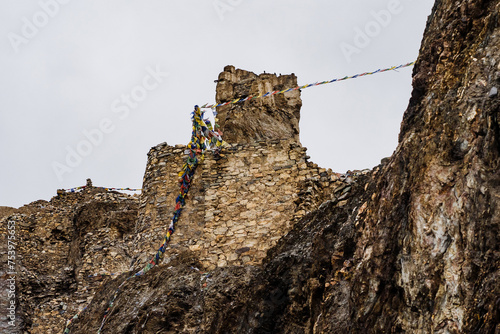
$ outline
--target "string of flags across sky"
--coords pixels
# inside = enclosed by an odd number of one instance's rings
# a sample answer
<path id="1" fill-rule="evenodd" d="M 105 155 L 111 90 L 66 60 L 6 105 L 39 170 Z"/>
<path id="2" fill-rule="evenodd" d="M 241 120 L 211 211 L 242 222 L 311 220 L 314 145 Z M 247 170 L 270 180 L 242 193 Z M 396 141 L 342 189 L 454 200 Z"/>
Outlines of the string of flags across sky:
<path id="1" fill-rule="evenodd" d="M 146 265 L 145 267 L 122 282 L 116 290 L 106 310 L 97 333 L 100 334 L 106 322 L 107 318 L 120 291 L 124 284 L 134 277 L 141 276 L 145 274 L 162 260 L 171 237 L 175 230 L 175 225 L 178 221 L 183 208 L 186 203 L 185 201 L 196 169 L 199 163 L 203 160 L 206 149 L 212 149 L 215 155 L 219 155 L 221 148 L 226 144 L 222 139 L 222 134 L 217 125 L 217 114 L 215 108 L 231 104 L 234 104 L 284 93 L 292 91 L 331 83 L 375 74 L 412 66 L 415 62 L 409 63 L 378 70 L 371 72 L 366 72 L 350 76 L 295 87 L 279 91 L 274 91 L 217 104 L 206 104 L 200 107 L 197 105 L 192 113 L 192 135 L 191 140 L 187 146 L 187 152 L 188 156 L 179 175 L 180 192 L 176 200 L 176 204 L 171 222 L 162 243 L 156 253 Z M 204 118 L 204 113 L 201 109 L 207 108 L 212 109 L 215 119 L 214 127 L 209 120 Z M 79 315 L 87 309 L 87 306 L 66 322 L 65 334 L 70 333 L 70 326 L 74 320 L 78 319 Z M 119 190 L 140 191 L 143 189 L 121 188 L 102 188 L 106 190 Z M 86 188 L 86 186 L 64 189 L 68 192 L 74 192 Z M 113 276 L 113 274 L 90 275 L 93 276 Z"/>
<path id="2" fill-rule="evenodd" d="M 213 109 L 217 107 L 226 106 L 224 105 L 234 104 L 265 97 L 282 94 L 288 92 L 317 86 L 356 78 L 385 72 L 389 71 L 396 70 L 414 65 L 415 61 L 408 63 L 377 70 L 375 71 L 362 73 L 335 79 L 298 86 L 291 88 L 286 89 L 279 91 L 271 91 L 254 96 L 250 96 L 243 98 L 233 100 L 222 103 L 216 104 L 205 104 L 200 108 L 209 108 Z"/>
<path id="3" fill-rule="evenodd" d="M 97 189 L 102 189 L 108 191 L 142 191 L 142 189 L 140 188 L 122 188 L 104 187 L 91 187 Z M 86 186 L 81 186 L 72 188 L 66 189 L 64 189 L 64 191 L 69 192 L 76 192 L 84 189 L 88 187 Z"/>

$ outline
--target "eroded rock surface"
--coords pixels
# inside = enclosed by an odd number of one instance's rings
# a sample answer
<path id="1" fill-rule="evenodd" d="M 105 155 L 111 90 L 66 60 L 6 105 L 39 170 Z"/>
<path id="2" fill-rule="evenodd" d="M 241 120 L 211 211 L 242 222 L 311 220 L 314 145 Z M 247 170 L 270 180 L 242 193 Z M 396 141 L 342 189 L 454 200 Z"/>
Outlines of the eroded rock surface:
<path id="1" fill-rule="evenodd" d="M 304 180 L 297 207 L 306 210 L 308 203 L 328 199 L 296 222 L 267 252 L 261 264 L 228 265 L 218 268 L 209 267 L 189 248 L 172 254 L 167 263 L 154 268 L 144 276 L 130 279 L 122 286 L 104 325 L 104 333 L 500 333 L 500 303 L 500 171 L 500 129 L 498 88 L 500 84 L 500 0 L 438 0 L 428 22 L 413 77 L 413 94 L 403 120 L 398 146 L 393 156 L 371 170 L 343 176 L 344 185 L 327 198 L 323 192 L 314 192 L 314 180 Z M 98 288 L 89 306 L 73 324 L 70 333 L 96 333 L 116 288 L 131 274 L 127 273 L 115 279 L 109 278 Z M 228 87 L 217 92 L 219 102 L 267 90 L 245 85 L 246 79 L 255 79 L 255 74 L 228 67 L 221 75 Z M 264 136 L 257 127 L 241 128 L 231 126 L 231 114 L 221 111 L 221 121 L 229 137 L 240 140 L 244 131 L 250 131 L 252 140 L 276 140 Z M 72 291 L 76 294 L 77 274 L 73 268 L 65 280 L 44 283 L 59 293 L 58 287 L 73 283 Z M 72 241 L 83 234 L 85 224 L 77 225 L 71 237 L 62 218 L 60 236 Z M 268 112 L 248 103 L 239 108 L 248 108 L 263 116 L 262 125 L 276 115 L 272 105 Z M 276 130 L 278 137 L 299 135 L 292 121 L 291 127 Z M 33 323 L 27 300 L 24 321 Z M 115 235 L 120 245 L 127 245 L 125 233 Z M 85 244 L 86 249 L 106 239 L 102 236 Z M 52 297 L 44 296 L 39 288 L 35 295 L 48 303 Z M 26 275 L 27 285 L 37 287 L 37 280 Z M 31 262 L 30 266 L 39 273 L 46 269 Z M 53 248 L 62 251 L 71 247 L 62 244 Z M 47 238 L 57 244 L 58 238 L 52 233 Z M 134 264 L 136 256 L 124 259 Z M 12 218 L 20 214 L 5 211 Z M 284 95 L 283 105 L 291 105 Z M 28 220 L 25 228 L 34 228 Z M 26 330 L 36 333 L 32 325 Z M 75 207 L 86 210 L 75 202 Z"/>
<path id="2" fill-rule="evenodd" d="M 102 277 L 87 277 L 93 274 L 121 272 L 129 269 L 132 258 L 133 240 L 133 232 L 138 210 L 138 198 L 119 193 L 107 191 L 97 188 L 88 188 L 78 193 L 68 193 L 54 197 L 51 201 L 37 201 L 18 209 L 5 209 L 0 228 L 2 240 L 6 240 L 8 221 L 15 227 L 16 257 L 15 255 L 16 272 L 17 322 L 15 327 L 8 326 L 7 322 L 2 321 L 0 329 L 10 333 L 61 333 L 67 320 L 90 302 L 96 289 L 103 281 Z M 3 263 L 7 263 L 7 242 L 1 244 Z M 2 266 L 1 270 L 2 284 L 6 282 L 3 278 L 11 277 L 7 272 L 7 266 Z M 10 299 L 2 298 L 2 317 L 7 309 L 5 303 Z M 2 285 L 2 293 L 6 291 Z"/>

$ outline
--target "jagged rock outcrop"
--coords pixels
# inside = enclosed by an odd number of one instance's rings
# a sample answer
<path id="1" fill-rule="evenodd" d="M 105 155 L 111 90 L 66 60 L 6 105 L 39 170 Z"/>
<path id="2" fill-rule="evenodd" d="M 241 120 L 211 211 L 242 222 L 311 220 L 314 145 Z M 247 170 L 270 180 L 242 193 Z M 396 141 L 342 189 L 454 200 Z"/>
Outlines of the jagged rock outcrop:
<path id="1" fill-rule="evenodd" d="M 306 180 L 298 190 L 301 195 L 296 208 L 328 199 L 295 223 L 268 252 L 260 265 L 228 265 L 208 270 L 196 252 L 186 249 L 173 254 L 166 265 L 157 266 L 146 275 L 128 280 L 123 284 L 103 327 L 104 333 L 500 333 L 500 328 L 500 122 L 499 118 L 500 50 L 499 0 L 437 0 L 429 19 L 413 76 L 413 93 L 402 123 L 398 146 L 392 157 L 373 169 L 344 176 L 344 186 L 327 199 L 321 191 L 313 191 L 316 180 Z M 117 287 L 129 277 L 128 272 L 115 279 L 108 278 L 97 290 L 89 306 L 73 324 L 70 333 L 95 333 Z M 218 101 L 226 101 L 249 93 L 234 93 L 242 79 L 231 78 L 227 96 L 218 91 Z M 223 128 L 236 139 L 243 133 L 239 130 L 231 134 L 230 118 Z M 226 68 L 224 76 L 234 75 L 234 68 Z M 252 139 L 263 139 L 256 128 Z M 280 135 L 294 133 L 291 127 Z M 136 261 L 135 255 L 125 260 Z M 228 116 L 221 113 L 221 120 Z"/>
<path id="2" fill-rule="evenodd" d="M 10 275 L 7 266 L 2 266 L 0 274 L 2 278 L 2 293 L 6 292 L 6 278 L 14 277 L 16 284 L 15 296 L 16 306 L 16 326 L 10 326 L 5 320 L 0 323 L 0 332 L 17 333 L 59 333 L 63 331 L 65 322 L 90 302 L 96 289 L 103 281 L 102 277 L 87 277 L 96 273 L 114 273 L 128 270 L 132 259 L 133 241 L 133 232 L 138 210 L 138 198 L 117 192 L 111 192 L 98 188 L 87 187 L 83 192 L 73 193 L 61 193 L 50 201 L 36 201 L 19 209 L 3 208 L 0 212 L 1 225 L 0 230 L 2 237 L 11 231 L 8 227 L 14 227 L 12 235 L 16 244 L 13 260 L 17 269 L 15 275 Z M 1 316 L 5 319 L 8 304 L 11 299 L 6 294 L 2 300 Z M 3 263 L 7 264 L 7 242 L 1 244 Z"/>
<path id="3" fill-rule="evenodd" d="M 499 244 L 500 222 L 500 163 L 499 98 L 489 93 L 500 84 L 500 1 L 447 1 L 443 0 L 436 3 L 426 29 L 418 61 L 414 70 L 414 90 L 402 124 L 398 148 L 376 181 L 375 193 L 369 202 L 357 242 L 354 260 L 356 270 L 352 282 L 351 298 L 355 301 L 352 310 L 351 320 L 355 320 L 359 328 L 372 328 L 379 331 L 396 331 L 436 333 L 491 333 L 500 331 L 498 324 L 500 300 L 500 251 Z"/>

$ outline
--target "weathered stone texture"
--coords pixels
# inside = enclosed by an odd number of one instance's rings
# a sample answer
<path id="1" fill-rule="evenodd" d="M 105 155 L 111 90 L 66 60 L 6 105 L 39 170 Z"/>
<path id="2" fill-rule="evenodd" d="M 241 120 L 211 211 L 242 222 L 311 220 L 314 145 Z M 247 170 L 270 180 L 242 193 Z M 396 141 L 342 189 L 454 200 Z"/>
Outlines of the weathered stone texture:
<path id="1" fill-rule="evenodd" d="M 228 265 L 259 264 L 265 256 L 268 249 L 275 245 L 278 239 L 287 233 L 298 219 L 326 200 L 342 194 L 335 190 L 346 190 L 346 184 L 335 174 L 307 161 L 306 148 L 301 147 L 298 136 L 299 114 L 301 103 L 299 90 L 287 93 L 218 108 L 218 115 L 225 140 L 233 143 L 222 150 L 222 159 L 215 159 L 209 152 L 198 168 L 190 190 L 188 200 L 172 240 L 171 247 L 178 249 L 188 248 L 199 255 L 201 263 L 208 269 Z M 139 218 L 136 229 L 138 233 L 136 255 L 141 266 L 149 260 L 148 256 L 159 244 L 169 225 L 178 191 L 178 174 L 186 158 L 183 145 L 172 147 L 164 143 L 150 149 L 144 179 Z M 219 77 L 217 88 L 217 101 L 221 102 L 281 89 L 294 87 L 298 84 L 294 75 L 277 76 L 272 74 L 257 75 L 227 65 Z"/>
<path id="2" fill-rule="evenodd" d="M 371 176 L 381 170 L 377 167 L 374 171 L 355 172 L 352 176 L 346 177 L 335 197 L 326 201 L 317 209 L 307 214 L 293 225 L 292 229 L 271 248 L 262 265 L 224 266 L 205 272 L 197 251 L 185 250 L 170 258 L 168 264 L 158 266 L 146 275 L 126 281 L 114 303 L 114 308 L 103 329 L 103 333 L 168 333 L 173 331 L 185 333 L 304 333 L 313 327 L 317 315 L 310 317 L 312 307 L 317 311 L 323 285 L 346 284 L 345 280 L 352 275 L 353 238 L 355 234 L 354 225 L 359 226 L 370 192 L 365 191 Z M 110 299 L 117 286 L 125 280 L 128 275 L 123 275 L 116 280 L 107 282 L 97 293 L 88 308 L 75 323 L 72 333 L 93 333 L 99 326 Z M 304 192 L 311 191 L 315 186 L 306 182 Z M 345 295 L 337 302 L 343 305 L 349 302 Z"/>
<path id="3" fill-rule="evenodd" d="M 88 188 L 79 193 L 69 193 L 55 197 L 50 201 L 37 201 L 16 210 L 11 210 L 4 215 L 0 228 L 2 240 L 6 240 L 7 222 L 11 221 L 15 226 L 16 246 L 16 288 L 18 303 L 16 327 L 0 327 L 12 333 L 60 333 L 64 328 L 65 322 L 91 301 L 95 290 L 102 282 L 102 277 L 91 278 L 87 276 L 97 273 L 110 273 L 128 270 L 130 266 L 134 225 L 137 217 L 138 199 L 124 194 L 92 188 Z M 7 299 L 2 298 L 2 317 L 6 309 L 4 303 Z M 1 276 L 6 278 L 6 267 L 2 266 Z M 2 262 L 7 263 L 6 252 L 2 252 Z M 0 326 L 5 326 L 6 322 L 2 321 Z M 0 246 L 6 247 L 6 242 Z"/>
<path id="4" fill-rule="evenodd" d="M 287 139 L 299 144 L 299 130 L 300 110 L 302 103 L 299 89 L 285 93 L 220 107 L 217 110 L 219 114 L 220 124 L 225 140 L 230 143 L 251 143 L 257 140 Z M 297 78 L 294 74 L 288 75 L 262 74 L 258 75 L 241 69 L 236 69 L 232 66 L 226 66 L 219 76 L 216 92 L 216 103 L 222 103 L 270 92 L 297 87 Z"/>
<path id="5" fill-rule="evenodd" d="M 261 266 L 244 272 L 240 267 L 228 266 L 211 271 L 209 277 L 191 272 L 181 266 L 172 268 L 159 267 L 157 275 L 188 282 L 189 289 L 179 290 L 187 284 L 176 285 L 165 308 L 159 308 L 152 288 L 130 286 L 116 302 L 121 311 L 110 317 L 107 329 L 123 326 L 123 320 L 134 334 L 141 330 L 132 319 L 142 319 L 151 310 L 157 310 L 157 316 L 143 320 L 149 334 L 172 327 L 165 321 L 172 312 L 176 313 L 175 328 L 182 332 L 232 333 L 500 333 L 500 251 L 499 247 L 500 221 L 500 130 L 499 116 L 500 102 L 494 88 L 500 87 L 500 49 L 499 0 L 477 0 L 461 1 L 441 0 L 436 2 L 427 26 L 419 58 L 414 69 L 414 91 L 403 120 L 399 145 L 393 156 L 382 165 L 351 183 L 346 199 L 328 201 L 302 218 L 268 252 Z M 95 315 L 104 312 L 102 304 L 96 303 L 79 325 L 78 329 L 91 330 Z M 145 293 L 154 297 L 143 300 L 141 311 L 129 305 Z M 98 301 L 106 297 L 106 292 L 96 294 Z M 204 313 L 202 318 L 191 315 L 200 310 Z M 148 282 L 155 282 L 153 275 Z M 178 311 L 181 304 L 185 311 Z"/>
<path id="6" fill-rule="evenodd" d="M 24 213 L 0 207 L 0 215 L 17 220 L 25 246 L 20 246 L 21 291 L 19 295 L 25 327 L 29 333 L 61 332 L 63 319 L 96 292 L 87 310 L 75 321 L 70 333 L 95 333 L 117 287 L 124 281 L 102 333 L 437 333 L 500 333 L 500 98 L 500 44 L 500 0 L 438 0 L 429 19 L 413 78 L 414 90 L 402 124 L 399 144 L 394 155 L 375 168 L 340 177 L 306 161 L 305 149 L 300 146 L 293 125 L 294 106 L 301 104 L 298 95 L 258 101 L 221 108 L 221 122 L 233 144 L 222 151 L 222 159 L 216 160 L 209 154 L 199 167 L 165 262 L 144 275 L 125 281 L 130 272 L 106 281 L 98 290 L 96 281 L 85 281 L 84 273 L 103 269 L 120 270 L 130 264 L 139 269 L 155 251 L 168 227 L 178 189 L 177 175 L 183 163 L 183 147 L 163 144 L 150 150 L 139 210 L 135 200 L 91 199 L 88 194 L 69 194 L 63 206 L 53 201 L 34 203 Z M 218 102 L 277 88 L 282 77 L 255 74 L 227 67 L 219 79 Z M 246 112 L 254 112 L 265 129 L 272 120 L 278 123 L 275 134 L 244 123 Z M 114 262 L 99 255 L 102 250 L 108 257 L 119 248 L 123 257 Z M 139 218 L 134 226 L 131 216 L 139 211 Z M 259 88 L 264 80 L 270 80 L 269 87 Z M 129 238 L 133 224 L 135 239 Z M 280 127 L 292 119 L 291 126 Z"/>
<path id="7" fill-rule="evenodd" d="M 197 169 L 188 200 L 171 242 L 171 248 L 188 248 L 199 255 L 200 262 L 208 269 L 227 265 L 258 264 L 265 256 L 268 249 L 275 245 L 278 239 L 290 230 L 294 222 L 326 200 L 344 195 L 348 190 L 348 183 L 340 180 L 338 175 L 307 161 L 306 150 L 292 141 L 282 140 L 270 140 L 244 144 L 235 144 L 223 149 L 221 159 L 215 159 L 210 152 Z M 173 147 L 162 144 L 150 150 L 144 181 L 144 192 L 141 199 L 139 219 L 137 226 L 138 239 L 136 252 L 142 264 L 148 260 L 152 250 L 159 245 L 172 216 L 173 208 L 178 191 L 178 174 L 185 159 L 184 150 L 181 146 Z"/>

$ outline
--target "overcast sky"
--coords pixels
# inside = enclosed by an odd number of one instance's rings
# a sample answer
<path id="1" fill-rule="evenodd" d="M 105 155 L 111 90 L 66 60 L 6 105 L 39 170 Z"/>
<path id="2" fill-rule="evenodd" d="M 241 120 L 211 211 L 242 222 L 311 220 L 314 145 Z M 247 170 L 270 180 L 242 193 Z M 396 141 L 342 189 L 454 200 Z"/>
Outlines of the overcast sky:
<path id="1" fill-rule="evenodd" d="M 149 148 L 160 143 L 186 144 L 190 137 L 190 113 L 195 104 L 213 103 L 215 95 L 215 79 L 227 64 L 260 74 L 264 71 L 284 74 L 295 73 L 301 85 L 414 61 L 417 57 L 426 21 L 433 4 L 433 0 L 359 0 L 343 1 L 321 0 L 185 0 L 181 1 L 159 0 L 79 0 L 5 0 L 0 3 L 0 154 L 0 205 L 17 207 L 39 199 L 49 200 L 59 188 L 68 188 L 84 185 L 86 178 L 92 178 L 95 186 L 141 188 Z M 400 124 L 411 93 L 411 67 L 401 70 L 303 90 L 300 127 L 302 144 L 307 147 L 312 161 L 337 172 L 375 167 L 383 157 L 390 156 L 396 147 Z"/>

